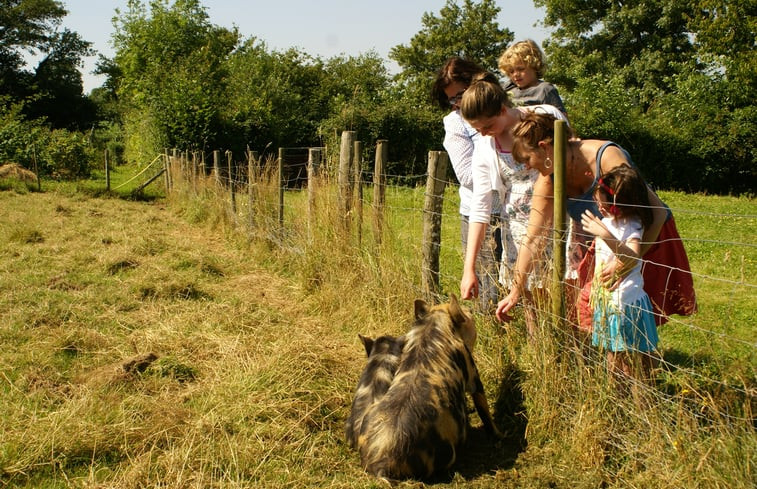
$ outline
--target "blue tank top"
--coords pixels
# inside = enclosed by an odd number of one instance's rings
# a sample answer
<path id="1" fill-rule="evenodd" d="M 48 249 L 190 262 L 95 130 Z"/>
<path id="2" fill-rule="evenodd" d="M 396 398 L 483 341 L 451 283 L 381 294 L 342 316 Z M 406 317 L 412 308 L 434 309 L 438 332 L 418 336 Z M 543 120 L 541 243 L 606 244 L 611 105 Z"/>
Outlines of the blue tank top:
<path id="1" fill-rule="evenodd" d="M 628 163 L 631 167 L 636 168 L 628 152 L 623 148 L 614 142 L 608 141 L 601 146 L 598 151 L 596 157 L 594 179 L 588 190 L 583 194 L 577 197 L 569 198 L 566 206 L 569 216 L 573 219 L 579 222 L 581 221 L 581 216 L 586 210 L 590 210 L 594 214 L 600 218 L 603 217 L 593 196 L 594 190 L 601 175 L 601 158 L 605 149 L 609 146 L 614 146 L 619 148 L 627 159 Z M 672 215 L 670 209 L 666 206 L 669 219 Z M 554 174 L 550 177 L 554 178 Z"/>
<path id="2" fill-rule="evenodd" d="M 586 192 L 580 196 L 568 198 L 567 207 L 567 211 L 571 218 L 580 222 L 581 216 L 586 210 L 590 210 L 594 214 L 600 218 L 603 217 L 599 210 L 598 206 L 593 197 L 593 193 L 601 173 L 601 158 L 604 151 L 610 145 L 618 147 L 625 155 L 631 166 L 633 166 L 630 156 L 622 147 L 613 142 L 605 142 L 599 149 L 596 156 L 594 179 L 592 183 Z"/>

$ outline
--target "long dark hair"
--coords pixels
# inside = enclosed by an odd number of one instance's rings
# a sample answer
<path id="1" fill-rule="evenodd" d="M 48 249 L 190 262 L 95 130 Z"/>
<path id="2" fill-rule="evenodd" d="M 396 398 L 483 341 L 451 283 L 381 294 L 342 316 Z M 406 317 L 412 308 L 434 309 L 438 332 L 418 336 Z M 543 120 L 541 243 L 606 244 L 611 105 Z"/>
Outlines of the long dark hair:
<path id="1" fill-rule="evenodd" d="M 432 86 L 431 95 L 432 99 L 443 109 L 450 109 L 449 99 L 444 90 L 451 84 L 458 82 L 464 84 L 466 88 L 470 85 L 475 75 L 485 70 L 476 63 L 462 57 L 450 57 L 439 70 Z"/>
<path id="2" fill-rule="evenodd" d="M 620 165 L 601 175 L 595 191 L 600 193 L 608 202 L 614 202 L 610 210 L 616 216 L 627 217 L 634 216 L 641 220 L 643 226 L 647 229 L 653 222 L 653 212 L 650 204 L 647 184 L 637 169 L 628 165 Z"/>

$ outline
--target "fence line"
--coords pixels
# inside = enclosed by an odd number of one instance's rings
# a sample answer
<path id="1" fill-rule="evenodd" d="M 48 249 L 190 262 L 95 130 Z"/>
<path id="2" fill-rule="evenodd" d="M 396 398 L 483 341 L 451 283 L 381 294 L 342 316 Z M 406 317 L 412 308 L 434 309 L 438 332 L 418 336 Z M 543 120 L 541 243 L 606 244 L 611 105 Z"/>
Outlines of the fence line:
<path id="1" fill-rule="evenodd" d="M 361 158 L 362 148 L 355 145 L 354 135 L 343 135 L 338 165 L 333 173 L 329 173 L 321 148 L 308 154 L 307 231 L 310 243 L 316 221 L 314 217 L 321 180 L 327 185 L 336 176 L 340 217 L 348 234 L 351 230 L 358 233 L 358 248 L 364 244 L 362 206 L 369 206 L 372 213 L 371 225 L 373 241 L 371 246 L 380 248 L 391 221 L 386 214 L 406 214 L 419 221 L 420 242 L 408 244 L 418 249 L 421 256 L 419 294 L 434 297 L 440 295 L 441 283 L 452 284 L 453 289 L 459 282 L 459 275 L 440 269 L 439 254 L 451 254 L 462 260 L 459 241 L 443 235 L 444 223 L 455 223 L 446 227 L 460 231 L 456 188 L 446 177 L 447 160 L 445 152 L 429 153 L 428 172 L 424 175 L 415 175 L 410 178 L 427 178 L 423 202 L 401 205 L 386 195 L 388 189 L 398 192 L 405 187 L 386 185 L 394 177 L 385 173 L 388 141 L 378 141 L 376 149 L 376 159 L 373 171 L 363 171 Z M 285 202 L 288 186 L 284 173 L 285 152 L 279 151 L 277 163 L 278 206 L 277 219 L 266 218 L 265 213 L 253 214 L 252 209 L 262 204 L 263 195 L 254 191 L 262 183 L 264 166 L 256 155 L 247 152 L 244 168 L 232 164 L 232 155 L 227 153 L 228 168 L 224 172 L 214 164 L 213 177 L 219 189 L 228 192 L 227 201 L 234 217 L 246 207 L 249 214 L 247 227 L 268 230 L 267 236 L 282 246 L 286 246 L 286 233 L 297 233 L 297 229 L 285 230 Z M 673 317 L 665 328 L 678 328 L 722 342 L 729 348 L 745 348 L 747 359 L 755 357 L 757 342 L 734 336 L 727 327 L 720 331 L 696 324 L 691 318 Z M 669 370 L 683 372 L 704 382 L 744 396 L 747 403 L 753 403 L 755 395 L 754 379 L 743 379 L 740 386 L 737 379 L 712 378 L 694 364 L 676 363 L 663 359 L 662 365 Z M 740 280 L 692 271 L 698 290 L 709 282 L 731 285 L 735 288 L 755 289 L 757 284 L 749 282 L 751 275 L 744 272 L 743 262 Z M 189 181 L 196 176 L 196 162 L 191 165 L 192 171 L 189 178 L 180 176 L 191 166 L 183 160 L 188 155 L 174 150 L 171 156 L 165 151 L 166 168 L 175 170 L 165 178 L 170 191 L 177 176 Z M 716 218 L 722 217 L 757 220 L 757 214 L 726 214 L 674 208 L 674 214 Z M 698 239 L 682 236 L 684 243 L 702 243 L 741 248 L 748 251 L 757 249 L 757 243 Z M 544 317 L 571 325 L 564 312 L 549 308 L 537 311 Z M 244 204 L 235 200 L 235 190 L 247 185 L 248 201 Z M 682 402 L 673 395 L 657 392 L 657 396 L 669 403 Z M 581 354 L 586 362 L 597 362 L 592 356 Z M 373 192 L 363 193 L 365 185 L 373 186 Z M 753 418 L 732 417 L 736 420 L 749 421 Z M 569 283 L 561 282 L 560 287 L 572 287 Z M 242 178 L 245 170 L 247 178 Z"/>

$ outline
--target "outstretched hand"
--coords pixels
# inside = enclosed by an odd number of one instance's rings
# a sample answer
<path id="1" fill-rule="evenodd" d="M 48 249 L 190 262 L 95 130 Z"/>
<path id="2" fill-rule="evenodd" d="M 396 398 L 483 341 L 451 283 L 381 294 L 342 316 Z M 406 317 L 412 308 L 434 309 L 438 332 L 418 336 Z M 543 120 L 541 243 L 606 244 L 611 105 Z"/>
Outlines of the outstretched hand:
<path id="1" fill-rule="evenodd" d="M 460 295 L 461 299 L 466 300 L 478 297 L 479 293 L 479 285 L 478 278 L 475 273 L 465 273 L 465 271 L 461 280 L 460 289 Z"/>
<path id="2" fill-rule="evenodd" d="M 513 316 L 509 314 L 510 310 L 516 306 L 519 300 L 519 296 L 518 292 L 514 289 L 505 298 L 498 302 L 497 307 L 495 313 L 496 318 L 501 322 L 510 322 L 513 318 Z"/>

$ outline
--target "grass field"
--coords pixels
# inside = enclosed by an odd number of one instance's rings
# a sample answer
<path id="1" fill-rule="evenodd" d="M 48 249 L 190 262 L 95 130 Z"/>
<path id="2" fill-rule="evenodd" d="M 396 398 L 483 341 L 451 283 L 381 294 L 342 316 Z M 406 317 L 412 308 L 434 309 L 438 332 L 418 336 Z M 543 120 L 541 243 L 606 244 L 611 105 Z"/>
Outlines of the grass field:
<path id="1" fill-rule="evenodd" d="M 422 189 L 388 188 L 387 230 L 381 247 L 374 246 L 368 223 L 358 245 L 355 233 L 342 235 L 329 188 L 319 193 L 317 222 L 307 223 L 304 192 L 287 194 L 286 230 L 275 231 L 275 199 L 263 188 L 255 195 L 256 224 L 250 228 L 243 209 L 231 215 L 225 200 L 211 188 L 177 187 L 167 200 L 150 188 L 140 201 L 124 198 L 129 192 L 103 192 L 101 181 L 65 185 L 43 182 L 42 193 L 12 184 L 0 185 L 0 391 L 0 485 L 11 487 L 171 487 L 370 488 L 382 485 L 361 470 L 358 457 L 344 442 L 343 426 L 364 358 L 357 334 L 402 333 L 410 323 L 413 299 L 418 295 Z M 674 210 L 695 274 L 701 311 L 691 318 L 678 318 L 661 329 L 661 348 L 668 367 L 659 373 L 655 386 L 632 399 L 619 396 L 606 379 L 601 361 L 590 355 L 578 355 L 565 341 L 565 335 L 546 324 L 534 345 L 526 342 L 520 320 L 506 330 L 485 317 L 478 317 L 479 341 L 474 353 L 505 441 L 487 440 L 473 415 L 474 431 L 452 474 L 433 485 L 441 488 L 755 487 L 757 451 L 753 410 L 757 385 L 755 349 L 757 250 L 757 200 L 662 192 L 661 196 Z M 441 285 L 446 292 L 455 292 L 461 266 L 454 190 L 445 201 Z M 424 484 L 408 481 L 399 487 L 420 487 Z"/>

